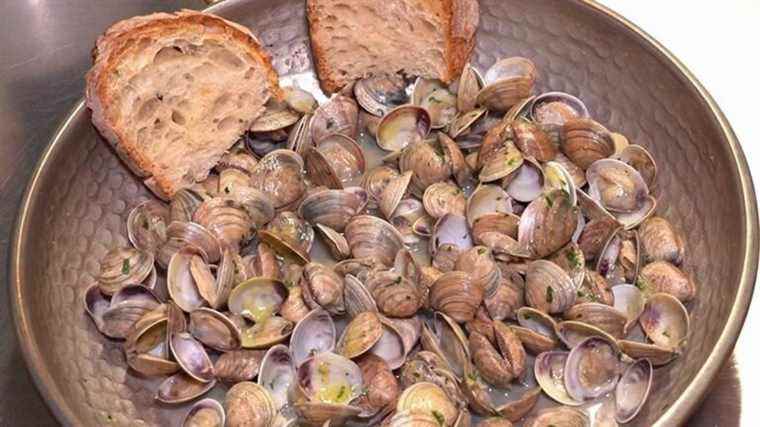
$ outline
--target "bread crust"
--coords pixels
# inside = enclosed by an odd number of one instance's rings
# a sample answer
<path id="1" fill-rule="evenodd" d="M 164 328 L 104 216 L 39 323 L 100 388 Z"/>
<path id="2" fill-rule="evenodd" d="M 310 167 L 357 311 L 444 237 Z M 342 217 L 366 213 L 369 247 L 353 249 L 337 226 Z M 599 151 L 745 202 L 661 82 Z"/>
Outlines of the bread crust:
<path id="1" fill-rule="evenodd" d="M 259 64 L 264 70 L 271 95 L 277 98 L 283 98 L 278 83 L 279 78 L 272 65 L 270 56 L 247 28 L 210 14 L 187 10 L 183 10 L 172 14 L 159 13 L 131 18 L 114 24 L 97 40 L 93 53 L 94 65 L 86 76 L 86 104 L 92 112 L 92 121 L 100 133 L 113 147 L 119 156 L 135 174 L 145 179 L 145 184 L 160 197 L 169 198 L 178 190 L 177 183 L 161 174 L 158 167 L 136 146 L 135 142 L 126 137 L 125 130 L 115 126 L 119 112 L 112 108 L 113 96 L 109 77 L 122 60 L 138 48 L 132 41 L 143 39 L 158 40 L 177 31 L 200 26 L 212 37 L 224 40 L 233 40 L 239 43 L 250 57 L 250 62 Z"/>
<path id="2" fill-rule="evenodd" d="M 437 10 L 442 8 L 447 19 L 447 28 L 444 29 L 446 37 L 446 73 L 438 76 L 425 76 L 439 79 L 447 83 L 451 82 L 460 75 L 464 65 L 468 62 L 475 44 L 476 33 L 479 22 L 479 5 L 478 0 L 424 0 L 429 10 Z M 327 51 L 329 47 L 329 40 L 314 35 L 320 34 L 321 24 L 321 18 L 318 12 L 320 0 L 306 0 L 306 12 L 310 34 L 310 40 L 314 65 L 323 91 L 330 94 L 340 91 L 346 84 L 351 83 L 346 78 L 342 78 L 327 60 Z"/>

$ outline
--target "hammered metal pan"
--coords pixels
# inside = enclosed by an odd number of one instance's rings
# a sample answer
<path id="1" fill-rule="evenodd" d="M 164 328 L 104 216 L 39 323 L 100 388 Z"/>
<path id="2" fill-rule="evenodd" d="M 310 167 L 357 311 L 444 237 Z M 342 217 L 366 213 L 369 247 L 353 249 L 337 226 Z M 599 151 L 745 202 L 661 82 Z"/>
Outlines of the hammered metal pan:
<path id="1" fill-rule="evenodd" d="M 693 310 L 692 331 L 686 353 L 666 368 L 657 370 L 653 395 L 633 425 L 675 425 L 683 423 L 709 390 L 709 385 L 733 348 L 749 305 L 758 262 L 757 206 L 745 158 L 724 116 L 694 77 L 663 47 L 622 17 L 592 2 L 579 0 L 481 0 L 481 24 L 474 61 L 484 70 L 499 57 L 518 55 L 532 58 L 540 69 L 539 90 L 554 89 L 576 94 L 585 101 L 594 117 L 652 151 L 662 171 L 658 183 L 661 212 L 685 232 L 689 254 L 685 268 L 700 282 L 700 292 Z M 92 128 L 87 110 L 80 103 L 62 124 L 39 163 L 28 188 L 19 216 L 13 246 L 11 292 L 17 331 L 28 366 L 42 394 L 60 421 L 66 425 L 175 425 L 187 407 L 165 408 L 152 401 L 157 380 L 145 380 L 128 372 L 119 344 L 103 339 L 81 309 L 81 294 L 96 272 L 99 258 L 111 247 L 126 244 L 125 218 L 131 207 L 151 196 L 138 179 L 132 176 Z M 303 0 L 227 0 L 208 10 L 253 28 L 271 52 L 280 75 L 312 74 Z"/>

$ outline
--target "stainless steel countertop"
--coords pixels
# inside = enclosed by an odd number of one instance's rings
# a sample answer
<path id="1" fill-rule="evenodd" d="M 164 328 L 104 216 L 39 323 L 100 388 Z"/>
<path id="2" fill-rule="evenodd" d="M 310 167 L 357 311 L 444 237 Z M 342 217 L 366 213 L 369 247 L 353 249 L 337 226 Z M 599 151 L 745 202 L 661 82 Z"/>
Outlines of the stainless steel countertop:
<path id="1" fill-rule="evenodd" d="M 157 10 L 171 10 L 181 8 L 203 8 L 202 0 L 14 0 L 7 1 L 0 16 L 0 283 L 7 284 L 9 261 L 9 242 L 18 207 L 27 181 L 41 153 L 53 132 L 82 94 L 85 73 L 90 64 L 89 50 L 97 36 L 113 21 L 130 16 Z M 19 350 L 9 310 L 8 292 L 0 292 L 0 397 L 0 426 L 50 426 L 57 425 L 31 380 Z M 714 389 L 689 424 L 696 426 L 739 426 L 741 396 L 739 377 L 732 359 L 719 375 Z"/>

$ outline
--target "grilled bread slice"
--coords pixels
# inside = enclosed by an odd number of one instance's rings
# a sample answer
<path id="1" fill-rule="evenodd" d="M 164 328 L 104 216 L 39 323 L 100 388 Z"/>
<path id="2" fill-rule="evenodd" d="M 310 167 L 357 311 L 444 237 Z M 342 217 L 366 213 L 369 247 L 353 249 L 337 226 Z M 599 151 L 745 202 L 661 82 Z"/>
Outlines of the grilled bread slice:
<path id="1" fill-rule="evenodd" d="M 271 98 L 282 98 L 277 75 L 266 52 L 248 29 L 210 14 L 184 10 L 173 14 L 160 13 L 128 19 L 114 24 L 98 39 L 94 52 L 94 65 L 87 75 L 86 104 L 92 111 L 92 121 L 104 138 L 108 140 L 131 170 L 144 179 L 145 184 L 160 197 L 169 198 L 179 189 L 205 179 L 210 170 L 264 110 L 265 103 Z"/>
<path id="2" fill-rule="evenodd" d="M 448 83 L 459 76 L 474 47 L 475 35 L 479 20 L 479 6 L 476 0 L 307 0 L 307 12 L 313 57 L 322 88 L 325 92 L 333 93 L 354 80 L 372 74 L 401 72 L 405 74 L 436 78 Z"/>

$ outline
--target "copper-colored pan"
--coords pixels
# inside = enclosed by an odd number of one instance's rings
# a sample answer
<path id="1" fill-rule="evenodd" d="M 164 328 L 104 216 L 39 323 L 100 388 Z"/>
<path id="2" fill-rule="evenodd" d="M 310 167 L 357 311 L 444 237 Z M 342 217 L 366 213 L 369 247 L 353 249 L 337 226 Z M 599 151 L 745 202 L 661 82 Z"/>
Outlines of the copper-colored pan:
<path id="1" fill-rule="evenodd" d="M 684 422 L 708 391 L 709 385 L 734 346 L 749 305 L 758 263 L 757 207 L 746 160 L 727 121 L 708 94 L 683 65 L 654 40 L 620 16 L 592 2 L 579 0 L 480 0 L 482 16 L 475 61 L 482 70 L 498 57 L 517 55 L 533 58 L 541 71 L 538 88 L 572 92 L 584 100 L 595 118 L 652 151 L 659 164 L 658 191 L 660 209 L 686 236 L 688 252 L 686 270 L 692 272 L 701 287 L 692 309 L 692 331 L 686 353 L 671 365 L 656 371 L 653 395 L 633 425 L 676 425 Z M 126 371 L 119 345 L 101 337 L 87 318 L 81 306 L 81 294 L 96 272 L 98 260 L 109 247 L 126 244 L 125 218 L 130 208 L 150 195 L 97 136 L 91 126 L 88 113 L 80 103 L 53 137 L 33 176 L 20 211 L 13 247 L 11 292 L 17 331 L 28 365 L 41 392 L 60 421 L 67 425 L 173 425 L 186 408 L 165 408 L 152 402 L 157 381 L 138 378 Z M 227 0 L 209 10 L 253 28 L 272 52 L 278 71 L 283 75 L 312 72 L 302 0 Z"/>

